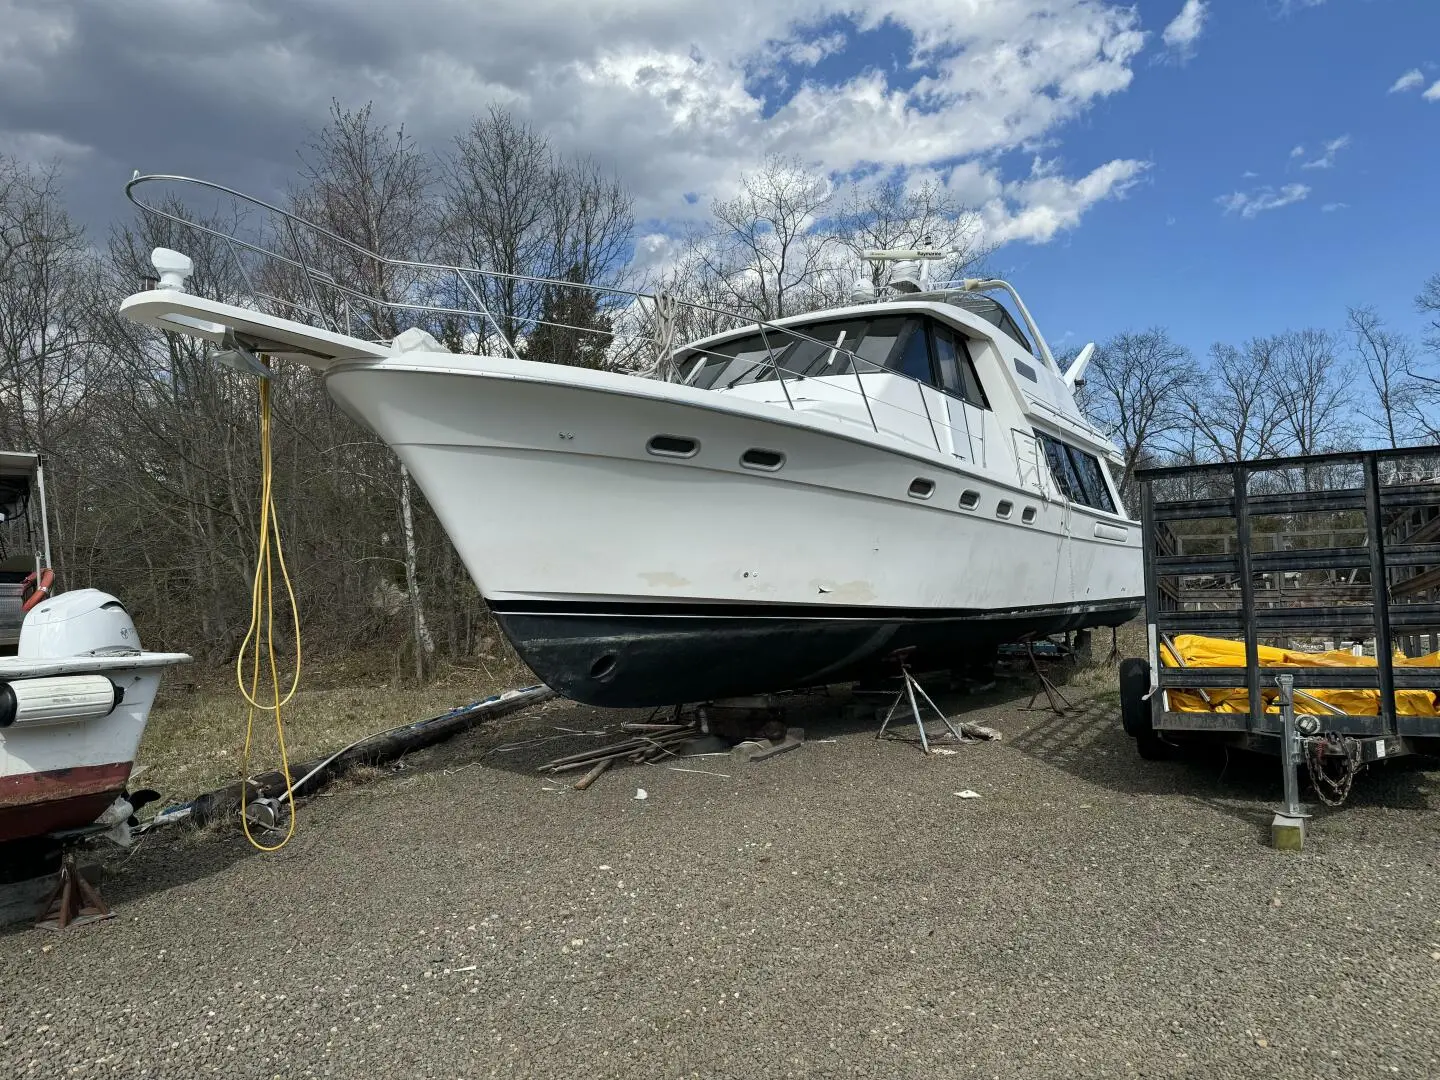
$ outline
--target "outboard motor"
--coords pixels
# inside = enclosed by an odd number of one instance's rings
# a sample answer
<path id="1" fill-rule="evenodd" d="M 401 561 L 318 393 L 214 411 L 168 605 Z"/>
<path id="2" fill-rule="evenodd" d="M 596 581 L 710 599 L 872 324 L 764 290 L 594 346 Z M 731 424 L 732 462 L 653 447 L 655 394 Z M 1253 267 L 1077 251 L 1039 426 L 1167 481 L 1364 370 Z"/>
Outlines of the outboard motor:
<path id="1" fill-rule="evenodd" d="M 138 655 L 141 650 L 139 635 L 128 612 L 114 596 L 92 588 L 64 593 L 38 606 L 27 615 L 21 629 L 17 654 L 21 659 L 40 660 L 90 656 Z M 83 722 L 108 716 L 123 701 L 123 690 L 101 673 L 28 678 L 0 683 L 0 730 L 14 726 L 34 726 Z"/>
<path id="2" fill-rule="evenodd" d="M 138 654 L 143 647 L 132 619 L 118 598 L 96 589 L 80 589 L 63 593 L 39 605 L 27 615 L 21 629 L 17 653 L 19 657 L 33 660 L 80 656 L 106 656 Z"/>

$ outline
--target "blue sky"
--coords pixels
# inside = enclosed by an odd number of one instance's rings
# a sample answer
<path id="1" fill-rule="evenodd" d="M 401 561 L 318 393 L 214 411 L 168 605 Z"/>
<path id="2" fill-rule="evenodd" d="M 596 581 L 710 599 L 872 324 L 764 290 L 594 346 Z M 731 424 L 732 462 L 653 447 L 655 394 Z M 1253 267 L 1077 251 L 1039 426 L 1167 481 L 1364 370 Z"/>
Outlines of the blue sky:
<path id="1" fill-rule="evenodd" d="M 438 152 L 485 108 L 498 105 L 538 128 L 560 152 L 591 155 L 635 192 L 641 255 L 652 261 L 769 154 L 788 154 L 841 179 L 868 172 L 939 181 L 976 210 L 988 240 L 1001 244 L 993 264 L 1013 279 L 1054 341 L 1068 345 L 1158 323 L 1193 349 L 1300 326 L 1341 327 L 1347 304 L 1374 304 L 1398 330 L 1420 331 L 1412 299 L 1440 263 L 1434 177 L 1440 174 L 1440 0 L 691 0 L 344 0 L 0 0 L 0 153 L 61 164 L 76 213 L 99 229 L 129 212 L 120 191 L 133 170 L 195 174 L 268 196 L 295 175 L 297 149 L 325 119 L 332 99 L 374 111 Z M 1388 92 L 1409 71 L 1408 90 Z"/>
<path id="2" fill-rule="evenodd" d="M 1214 2 L 1188 62 L 1137 62 L 1131 88 L 1099 102 L 1058 136 L 1059 152 L 1079 169 L 1089 161 L 1121 156 L 1147 159 L 1153 165 L 1123 199 L 1096 204 L 1079 227 L 1044 245 L 1009 245 L 996 256 L 1057 338 L 1069 333 L 1082 340 L 1128 327 L 1161 324 L 1198 353 L 1217 340 L 1234 341 L 1295 326 L 1340 327 L 1347 305 L 1372 304 L 1398 329 L 1414 332 L 1422 325 L 1412 302 L 1426 277 L 1440 270 L 1440 101 L 1423 100 L 1422 90 L 1440 80 L 1440 4 L 1416 0 L 1340 0 L 1284 13 L 1271 3 Z M 1221 197 L 1292 184 L 1309 187 L 1306 198 L 1247 217 L 1216 202 Z M 1139 6 L 1146 25 L 1161 25 L 1180 5 L 1148 0 Z M 1423 87 L 1389 94 L 1399 76 L 1418 67 L 1425 76 Z M 1329 168 L 1301 167 L 1323 157 L 1325 142 L 1349 137 Z"/>

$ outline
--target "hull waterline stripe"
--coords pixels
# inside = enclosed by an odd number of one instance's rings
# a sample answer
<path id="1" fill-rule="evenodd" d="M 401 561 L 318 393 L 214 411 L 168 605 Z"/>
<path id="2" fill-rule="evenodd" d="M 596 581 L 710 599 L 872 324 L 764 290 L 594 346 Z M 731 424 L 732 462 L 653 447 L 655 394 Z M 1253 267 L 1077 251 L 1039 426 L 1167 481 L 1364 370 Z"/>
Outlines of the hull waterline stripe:
<path id="1" fill-rule="evenodd" d="M 998 621 L 1021 617 L 1059 616 L 1111 612 L 1120 613 L 1143 605 L 1142 595 L 1091 602 L 988 609 L 939 609 L 790 604 L 766 604 L 653 601 L 486 600 L 497 614 L 516 615 L 632 617 L 707 618 L 767 620 L 799 620 L 885 622 Z"/>

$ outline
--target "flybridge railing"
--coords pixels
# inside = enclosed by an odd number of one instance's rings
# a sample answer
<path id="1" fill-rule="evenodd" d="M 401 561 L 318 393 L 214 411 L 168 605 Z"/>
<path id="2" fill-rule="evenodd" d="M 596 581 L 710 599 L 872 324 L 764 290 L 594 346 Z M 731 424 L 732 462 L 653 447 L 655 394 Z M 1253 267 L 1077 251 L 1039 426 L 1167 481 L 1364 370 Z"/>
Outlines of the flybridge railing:
<path id="1" fill-rule="evenodd" d="M 360 339 L 387 342 L 417 323 L 456 353 L 487 356 L 494 347 L 514 359 L 539 359 L 622 372 L 633 376 L 682 383 L 699 368 L 678 372 L 675 355 L 721 357 L 718 350 L 677 343 L 677 334 L 690 326 L 705 326 L 704 339 L 719 333 L 758 334 L 764 340 L 765 360 L 790 410 L 798 411 L 791 384 L 813 378 L 784 367 L 786 356 L 801 341 L 843 358 L 853 379 L 825 376 L 824 385 L 859 397 L 867 424 L 876 434 L 898 434 L 877 420 L 877 411 L 911 416 L 929 440 L 899 436 L 976 464 L 986 464 L 984 410 L 954 398 L 963 422 L 957 427 L 931 408 L 924 382 L 803 331 L 697 302 L 610 285 L 386 256 L 279 206 L 214 182 L 178 175 L 137 173 L 125 187 L 127 199 L 160 225 L 154 238 L 187 254 L 182 236 L 201 244 L 195 275 L 202 295 Z M 173 195 L 161 202 L 146 202 L 137 191 L 161 184 L 230 201 L 228 208 L 199 216 L 184 198 Z M 895 402 L 891 393 L 868 391 L 864 375 L 888 375 L 887 386 L 910 384 L 918 409 Z M 970 426 L 970 409 L 981 413 L 978 433 Z M 950 432 L 951 447 L 945 447 L 940 432 Z"/>

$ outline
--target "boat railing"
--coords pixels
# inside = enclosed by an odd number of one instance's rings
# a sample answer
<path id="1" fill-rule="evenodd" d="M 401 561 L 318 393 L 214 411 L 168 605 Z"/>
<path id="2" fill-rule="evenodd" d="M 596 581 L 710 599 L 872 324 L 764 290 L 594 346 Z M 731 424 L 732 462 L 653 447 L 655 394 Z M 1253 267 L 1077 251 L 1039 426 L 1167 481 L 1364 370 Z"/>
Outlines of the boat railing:
<path id="1" fill-rule="evenodd" d="M 931 409 L 926 383 L 795 328 L 689 299 L 578 279 L 550 277 L 386 256 L 278 205 L 211 181 L 178 175 L 137 173 L 125 187 L 128 199 L 157 224 L 153 237 L 180 248 L 189 237 L 215 262 L 197 281 L 212 298 L 365 340 L 385 342 L 416 324 L 456 353 L 550 360 L 672 382 L 686 381 L 676 367 L 677 354 L 724 355 L 681 342 L 681 334 L 698 340 L 729 331 L 758 333 L 763 340 L 768 367 L 790 410 L 798 411 L 791 384 L 816 377 L 786 370 L 783 355 L 799 340 L 841 356 L 854 379 L 824 376 L 825 385 L 858 398 L 867 424 L 874 433 L 895 435 L 876 416 L 908 415 L 929 439 L 901 438 L 930 444 L 941 455 L 986 465 L 985 424 L 971 425 L 971 403 L 959 404 L 960 426 Z M 896 401 L 893 392 L 877 396 L 865 383 L 867 374 L 884 375 L 913 389 L 913 407 Z M 140 190 L 165 184 L 183 193 L 147 202 Z M 214 198 L 214 207 L 202 211 L 193 205 L 197 196 Z"/>

